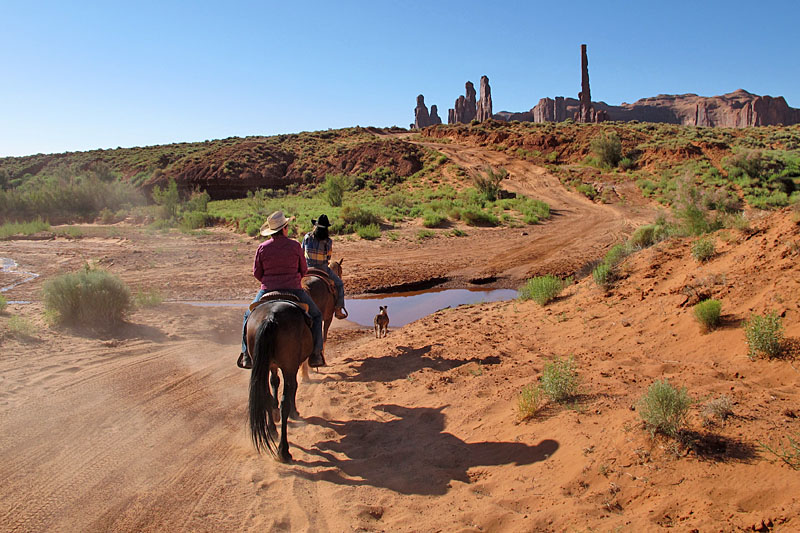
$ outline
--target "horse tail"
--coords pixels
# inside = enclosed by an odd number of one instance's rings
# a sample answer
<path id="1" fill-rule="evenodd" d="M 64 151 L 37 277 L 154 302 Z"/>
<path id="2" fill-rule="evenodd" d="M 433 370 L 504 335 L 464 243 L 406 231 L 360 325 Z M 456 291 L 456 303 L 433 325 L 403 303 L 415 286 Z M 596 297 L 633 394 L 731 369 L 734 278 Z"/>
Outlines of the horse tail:
<path id="1" fill-rule="evenodd" d="M 249 419 L 252 442 L 259 454 L 264 450 L 268 450 L 275 456 L 277 447 L 273 437 L 268 430 L 267 416 L 269 416 L 273 401 L 269 386 L 270 362 L 274 359 L 275 345 L 274 338 L 278 330 L 278 324 L 271 315 L 259 325 L 255 338 L 253 360 L 253 367 L 251 371 L 249 393 Z"/>

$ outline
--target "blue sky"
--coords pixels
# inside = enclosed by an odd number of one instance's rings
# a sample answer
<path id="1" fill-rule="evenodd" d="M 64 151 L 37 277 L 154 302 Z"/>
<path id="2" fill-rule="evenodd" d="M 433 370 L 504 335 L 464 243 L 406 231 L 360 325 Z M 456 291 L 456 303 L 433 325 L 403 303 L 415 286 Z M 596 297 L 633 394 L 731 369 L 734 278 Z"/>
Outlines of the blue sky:
<path id="1" fill-rule="evenodd" d="M 758 3 L 733 1 L 620 2 L 569 2 L 373 1 L 207 2 L 113 2 L 0 0 L 0 156 L 138 146 L 252 135 L 267 135 L 352 126 L 406 126 L 412 122 L 416 95 L 422 93 L 428 105 L 436 104 L 443 119 L 469 79 L 477 86 L 481 75 L 489 76 L 495 111 L 528 111 L 542 96 L 576 96 L 580 86 L 579 44 L 588 44 L 592 99 L 616 104 L 658 94 L 695 93 L 709 97 L 743 88 L 754 93 L 785 97 L 790 106 L 800 107 L 800 49 L 797 26 L 800 16 L 800 2 L 793 0 Z"/>

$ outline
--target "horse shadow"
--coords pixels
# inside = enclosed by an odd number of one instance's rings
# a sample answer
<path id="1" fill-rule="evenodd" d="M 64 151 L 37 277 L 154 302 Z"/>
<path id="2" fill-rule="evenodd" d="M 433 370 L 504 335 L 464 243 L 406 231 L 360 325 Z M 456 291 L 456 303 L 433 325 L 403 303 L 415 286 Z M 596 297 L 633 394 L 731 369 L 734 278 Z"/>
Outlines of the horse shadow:
<path id="1" fill-rule="evenodd" d="M 423 369 L 429 369 L 441 372 L 445 372 L 466 364 L 473 362 L 481 364 L 499 364 L 499 358 L 495 356 L 457 360 L 428 356 L 434 346 L 430 344 L 422 347 L 416 348 L 408 346 L 398 346 L 396 354 L 388 356 L 367 358 L 362 360 L 350 359 L 344 360 L 355 370 L 355 374 L 339 372 L 337 379 L 354 382 L 393 381 L 407 378 L 410 374 Z"/>
<path id="2" fill-rule="evenodd" d="M 340 437 L 319 442 L 311 449 L 295 446 L 318 459 L 313 461 L 295 460 L 295 466 L 323 468 L 319 471 L 310 472 L 298 467 L 293 471 L 298 476 L 312 481 L 321 480 L 347 486 L 371 486 L 385 488 L 401 494 L 442 495 L 448 491 L 452 481 L 472 482 L 468 472 L 472 467 L 510 464 L 526 465 L 547 460 L 558 450 L 560 444 L 556 440 L 545 439 L 534 445 L 517 442 L 482 442 L 468 443 L 445 431 L 444 406 L 436 408 L 421 407 L 411 408 L 395 405 L 379 405 L 374 408 L 382 419 L 385 413 L 392 418 L 385 420 L 328 420 L 318 417 L 307 417 L 304 422 L 323 428 L 329 436 L 333 432 Z"/>

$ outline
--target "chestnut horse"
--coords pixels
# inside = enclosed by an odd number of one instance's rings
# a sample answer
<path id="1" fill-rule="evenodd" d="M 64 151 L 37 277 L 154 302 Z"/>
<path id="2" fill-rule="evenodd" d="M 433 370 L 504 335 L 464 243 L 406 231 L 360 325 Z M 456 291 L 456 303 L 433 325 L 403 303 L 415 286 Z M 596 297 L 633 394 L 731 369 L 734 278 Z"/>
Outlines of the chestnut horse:
<path id="1" fill-rule="evenodd" d="M 313 350 L 313 339 L 311 330 L 306 321 L 304 311 L 292 303 L 277 300 L 264 303 L 254 309 L 247 321 L 247 345 L 253 361 L 249 391 L 249 424 L 253 443 L 258 453 L 266 449 L 281 462 L 291 462 L 287 434 L 288 417 L 296 415 L 297 371 Z M 281 369 L 284 381 L 283 394 L 280 404 L 281 430 L 280 441 L 276 448 L 277 429 L 275 422 L 278 388 L 277 369 Z M 271 372 L 273 379 L 268 379 Z"/>

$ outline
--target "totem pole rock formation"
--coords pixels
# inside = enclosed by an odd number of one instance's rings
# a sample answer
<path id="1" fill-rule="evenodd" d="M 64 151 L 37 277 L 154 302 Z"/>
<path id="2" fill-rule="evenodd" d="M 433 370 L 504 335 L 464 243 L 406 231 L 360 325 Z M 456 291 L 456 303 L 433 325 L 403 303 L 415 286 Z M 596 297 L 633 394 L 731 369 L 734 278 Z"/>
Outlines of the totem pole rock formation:
<path id="1" fill-rule="evenodd" d="M 430 125 L 435 125 L 442 124 L 442 120 L 441 119 L 438 115 L 438 109 L 436 105 L 434 104 L 435 105 L 431 105 L 430 112 Z"/>
<path id="2" fill-rule="evenodd" d="M 595 111 L 591 98 L 591 94 L 589 80 L 588 67 L 587 44 L 581 44 L 581 90 L 578 96 L 579 102 L 579 109 L 575 116 L 576 122 L 586 123 L 597 122 L 602 122 L 609 119 L 607 113 L 603 110 Z"/>
<path id="3" fill-rule="evenodd" d="M 480 89 L 480 98 L 477 104 L 477 112 L 476 116 L 477 120 L 481 122 L 492 118 L 492 106 L 491 89 L 489 83 L 488 77 L 484 75 L 481 77 L 479 91 Z"/>
<path id="4" fill-rule="evenodd" d="M 430 125 L 430 118 L 427 107 L 424 102 L 424 96 L 421 94 L 417 96 L 417 104 L 415 110 L 415 116 L 414 129 L 420 129 L 426 127 Z"/>
<path id="5" fill-rule="evenodd" d="M 454 109 L 448 109 L 448 124 L 459 123 L 468 123 L 475 119 L 477 115 L 476 91 L 471 81 L 466 81 L 465 88 L 466 95 L 459 96 L 455 103 Z"/>

